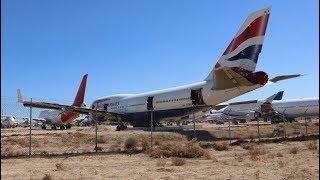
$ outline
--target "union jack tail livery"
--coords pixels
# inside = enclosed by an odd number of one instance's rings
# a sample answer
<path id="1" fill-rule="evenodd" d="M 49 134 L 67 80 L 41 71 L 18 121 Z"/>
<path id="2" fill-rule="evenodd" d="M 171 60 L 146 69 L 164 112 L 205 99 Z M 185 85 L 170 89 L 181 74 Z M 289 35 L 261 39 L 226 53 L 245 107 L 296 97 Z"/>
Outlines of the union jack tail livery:
<path id="1" fill-rule="evenodd" d="M 254 73 L 258 59 L 259 54 L 261 51 L 263 42 L 270 13 L 270 7 L 268 7 L 250 14 L 233 39 L 228 46 L 210 74 L 205 80 L 210 80 L 214 79 L 216 81 L 218 88 L 227 88 L 232 86 L 224 84 L 223 86 L 219 81 L 223 81 L 225 75 L 227 79 L 229 78 L 237 80 L 239 75 L 244 78 L 251 83 L 256 84 L 264 84 L 268 81 L 267 74 L 263 72 L 258 72 Z"/>

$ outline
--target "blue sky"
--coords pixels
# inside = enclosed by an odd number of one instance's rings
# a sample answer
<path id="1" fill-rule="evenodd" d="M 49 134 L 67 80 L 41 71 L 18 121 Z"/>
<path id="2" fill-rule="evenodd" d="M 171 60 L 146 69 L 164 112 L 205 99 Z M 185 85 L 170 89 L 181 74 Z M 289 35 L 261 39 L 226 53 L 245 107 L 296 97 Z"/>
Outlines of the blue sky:
<path id="1" fill-rule="evenodd" d="M 246 0 L 241 1 L 227 0 L 214 1 L 210 0 L 151 0 L 35 0 L 3 0 L 1 8 L 1 91 L 2 101 L 13 101 L 16 95 L 16 89 L 21 88 L 25 97 L 64 103 L 72 102 L 83 74 L 89 73 L 86 96 L 86 101 L 89 105 L 95 98 L 120 93 L 136 93 L 188 84 L 203 80 L 210 71 L 248 15 L 252 12 L 268 6 L 272 6 L 271 14 L 263 48 L 258 61 L 257 70 L 262 70 L 268 73 L 270 78 L 282 74 L 289 74 L 300 73 L 306 76 L 263 88 L 234 99 L 236 100 L 263 99 L 280 90 L 285 90 L 284 99 L 311 97 L 319 97 L 319 23 L 319 5 L 317 0 L 260 1 Z"/>

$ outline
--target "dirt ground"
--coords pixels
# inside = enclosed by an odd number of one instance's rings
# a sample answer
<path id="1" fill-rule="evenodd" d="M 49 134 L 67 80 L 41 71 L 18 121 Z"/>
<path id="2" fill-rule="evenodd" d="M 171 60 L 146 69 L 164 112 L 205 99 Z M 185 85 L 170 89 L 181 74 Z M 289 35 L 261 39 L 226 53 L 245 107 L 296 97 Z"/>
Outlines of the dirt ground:
<path id="1" fill-rule="evenodd" d="M 316 140 L 317 149 L 309 149 L 307 144 L 313 141 L 299 142 L 291 142 L 262 144 L 257 146 L 265 150 L 266 154 L 260 155 L 258 159 L 252 159 L 246 150 L 239 146 L 232 146 L 228 151 L 217 151 L 213 149 L 207 149 L 212 157 L 211 159 L 200 158 L 190 159 L 186 159 L 186 163 L 182 166 L 176 166 L 172 165 L 171 158 L 165 158 L 159 159 L 151 158 L 148 154 L 142 153 L 131 155 L 121 154 L 88 155 L 69 157 L 35 158 L 5 159 L 1 159 L 1 179 L 41 179 L 46 176 L 55 179 L 270 179 L 274 180 L 279 179 L 319 179 L 319 141 Z M 294 153 L 292 149 L 297 149 Z"/>
<path id="2" fill-rule="evenodd" d="M 208 159 L 204 157 L 185 159 L 185 164 L 181 166 L 172 166 L 172 158 L 163 158 L 157 159 L 153 158 L 146 152 L 141 151 L 144 142 L 149 148 L 150 138 L 150 132 L 141 130 L 134 130 L 130 128 L 126 131 L 116 132 L 113 126 L 100 125 L 98 129 L 98 144 L 103 153 L 98 155 L 84 155 L 85 152 L 94 152 L 95 140 L 95 127 L 74 127 L 70 130 L 58 131 L 36 129 L 32 130 L 32 154 L 42 155 L 43 157 L 1 158 L 1 179 L 41 179 L 45 177 L 55 179 L 273 179 L 319 179 L 319 140 L 315 141 L 268 143 L 256 145 L 265 152 L 252 159 L 251 150 L 238 146 L 231 146 L 228 150 L 218 151 L 211 147 L 205 149 L 212 157 Z M 200 128 L 194 133 L 189 130 L 177 132 L 154 132 L 153 137 L 155 146 L 168 142 L 175 143 L 185 143 L 194 135 L 201 143 L 219 143 L 227 140 L 229 136 L 228 131 L 228 125 L 214 125 L 206 123 L 199 123 Z M 29 143 L 28 128 L 1 129 L 1 157 L 27 155 Z M 261 138 L 272 138 L 275 129 L 286 129 L 286 136 L 297 136 L 306 135 L 304 122 L 271 125 L 265 124 L 260 126 Z M 248 140 L 257 138 L 257 126 L 250 124 L 230 126 L 231 138 Z M 139 153 L 131 155 L 123 153 L 127 138 L 136 138 Z M 319 135 L 319 119 L 308 124 L 308 134 Z M 47 157 L 48 154 L 78 153 L 78 156 L 63 155 L 56 157 Z M 310 143 L 315 145 L 310 149 Z"/>

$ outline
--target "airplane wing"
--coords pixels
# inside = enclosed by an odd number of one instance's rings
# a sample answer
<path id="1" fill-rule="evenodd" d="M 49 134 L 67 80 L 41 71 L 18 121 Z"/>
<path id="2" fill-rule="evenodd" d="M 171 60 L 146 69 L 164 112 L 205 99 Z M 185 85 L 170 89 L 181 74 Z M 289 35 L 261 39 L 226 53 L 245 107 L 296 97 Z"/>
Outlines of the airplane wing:
<path id="1" fill-rule="evenodd" d="M 123 119 L 127 118 L 124 114 L 120 114 L 111 112 L 108 112 L 104 110 L 99 110 L 82 107 L 73 106 L 55 103 L 42 102 L 36 101 L 29 101 L 23 100 L 22 95 L 20 89 L 19 90 L 18 88 L 17 93 L 18 102 L 23 104 L 23 105 L 27 107 L 31 107 L 45 109 L 65 110 L 70 111 L 76 112 L 80 114 L 86 114 L 103 115 L 112 118 L 119 119 L 119 118 Z"/>

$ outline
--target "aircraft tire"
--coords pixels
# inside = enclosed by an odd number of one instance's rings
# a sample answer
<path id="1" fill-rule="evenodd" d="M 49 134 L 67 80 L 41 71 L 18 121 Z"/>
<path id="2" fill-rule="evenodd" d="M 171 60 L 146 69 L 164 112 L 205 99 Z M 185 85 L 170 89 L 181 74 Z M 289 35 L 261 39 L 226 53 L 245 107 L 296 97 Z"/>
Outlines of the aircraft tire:
<path id="1" fill-rule="evenodd" d="M 58 128 L 54 125 L 52 125 L 51 128 L 52 130 L 56 130 Z"/>
<path id="2" fill-rule="evenodd" d="M 71 124 L 67 124 L 66 127 L 66 129 L 70 129 L 71 128 Z"/>
<path id="3" fill-rule="evenodd" d="M 119 125 L 116 127 L 116 131 L 120 131 L 121 129 Z"/>
<path id="4" fill-rule="evenodd" d="M 41 129 L 45 130 L 46 128 L 47 130 L 46 126 L 47 125 L 43 125 L 42 124 Z"/>

